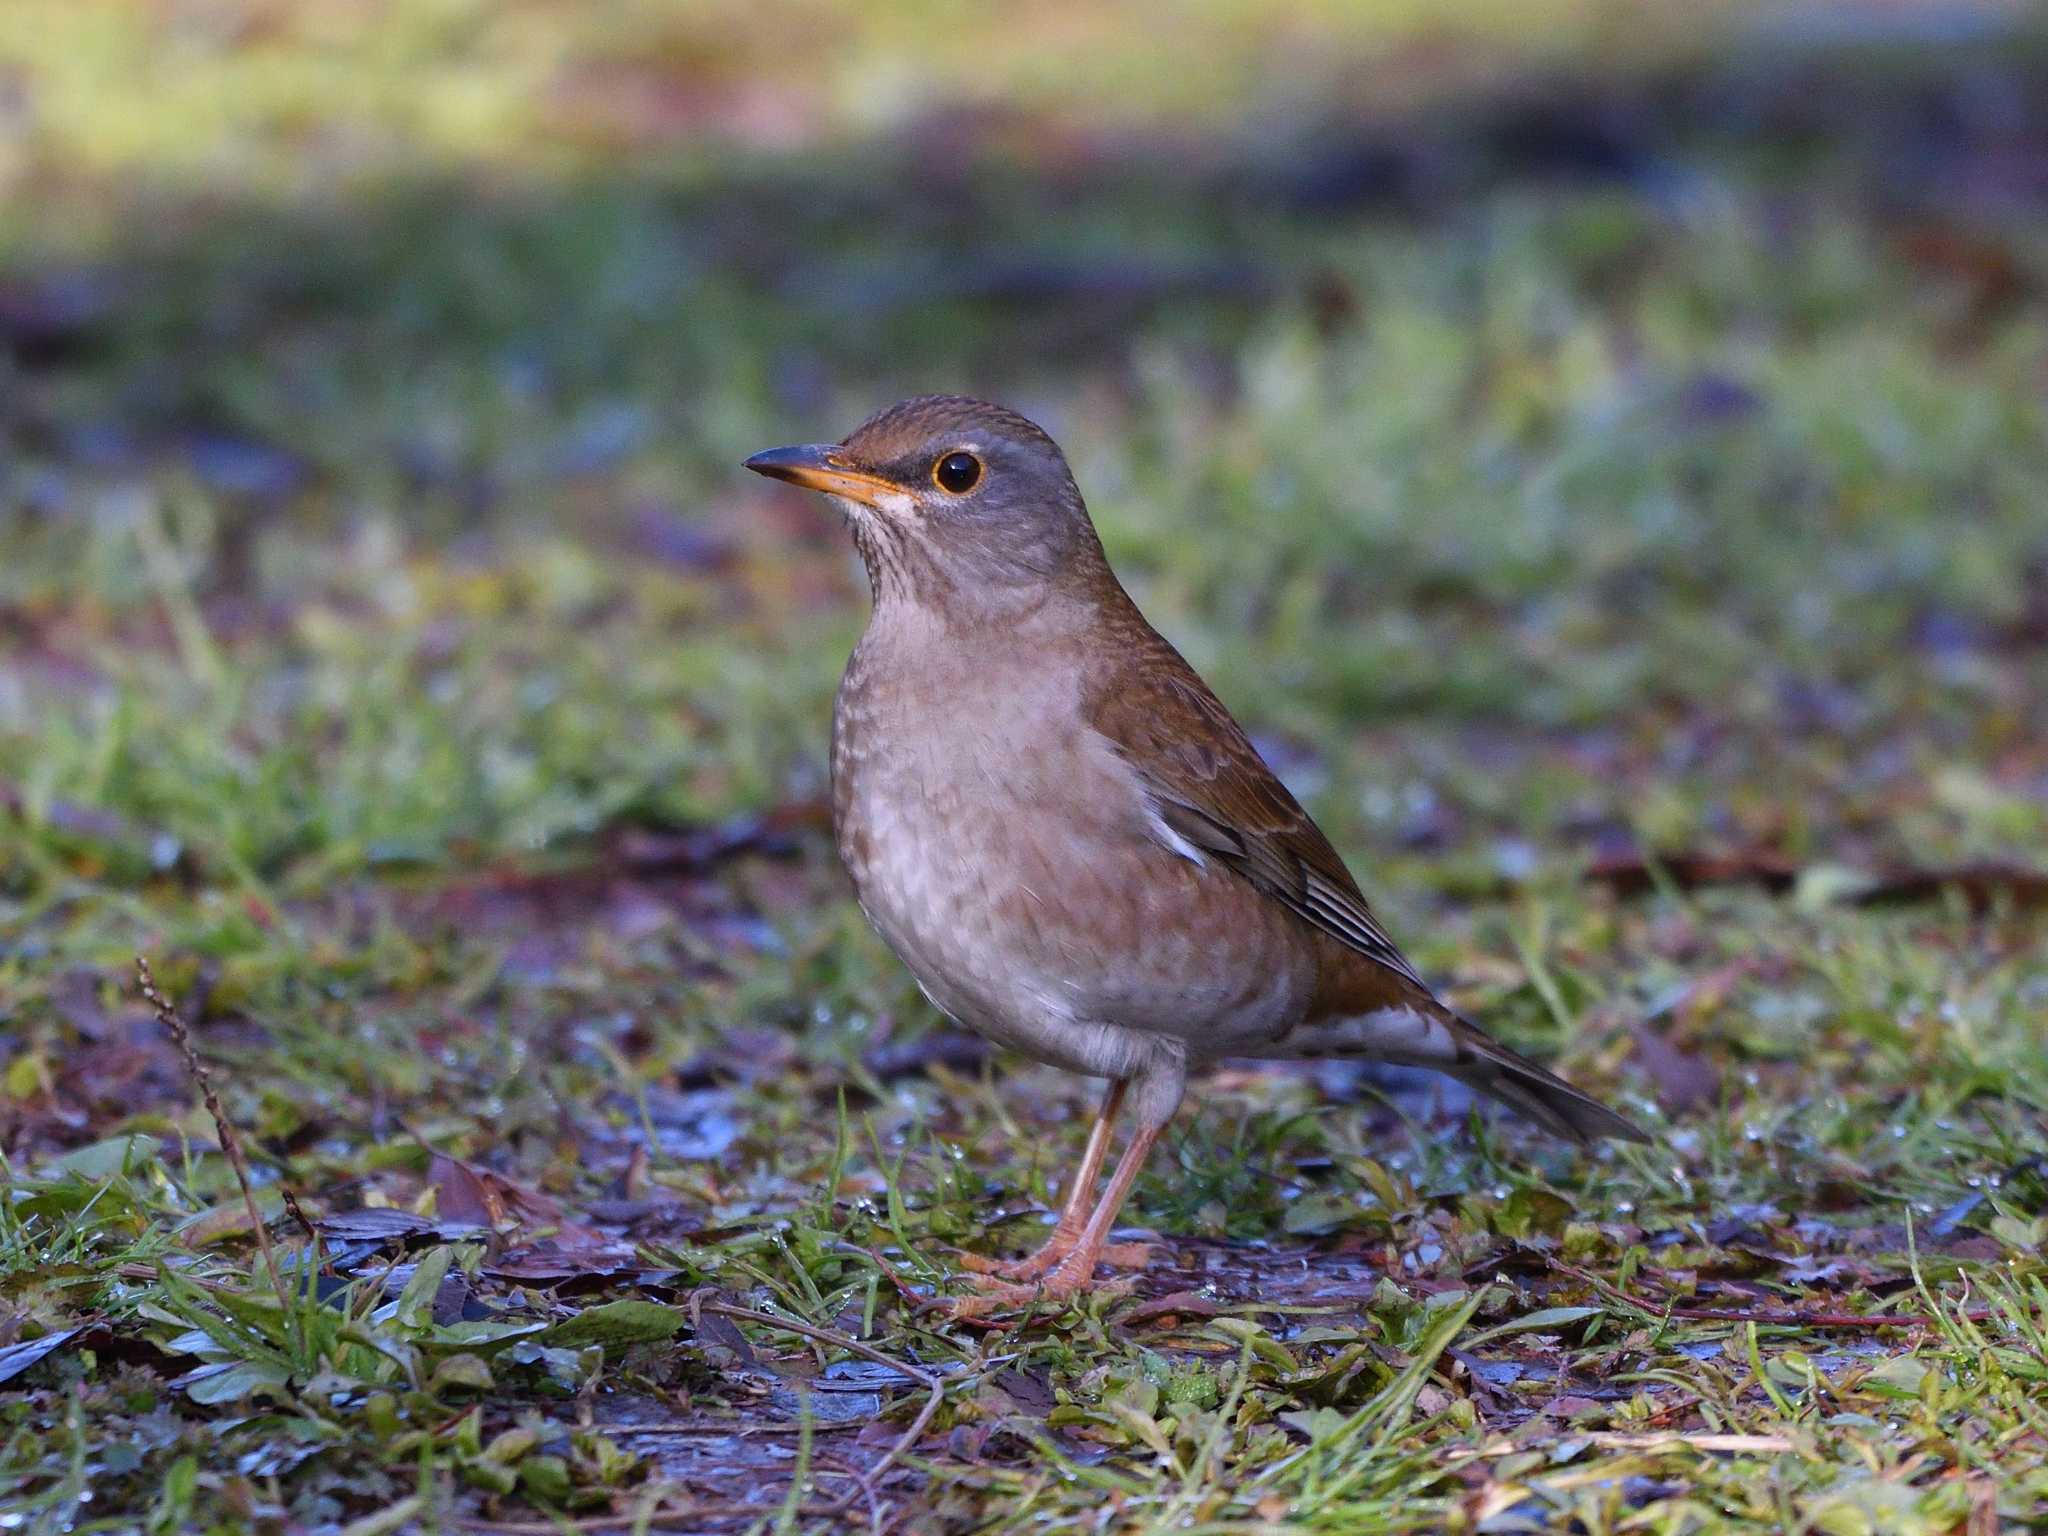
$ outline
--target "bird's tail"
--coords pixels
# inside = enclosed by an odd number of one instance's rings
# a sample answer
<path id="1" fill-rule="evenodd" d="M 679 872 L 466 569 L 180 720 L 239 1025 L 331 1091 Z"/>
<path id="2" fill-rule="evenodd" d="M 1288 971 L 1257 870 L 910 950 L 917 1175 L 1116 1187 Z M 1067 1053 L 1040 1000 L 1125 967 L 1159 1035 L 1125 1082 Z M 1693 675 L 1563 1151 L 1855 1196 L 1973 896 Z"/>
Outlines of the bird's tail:
<path id="1" fill-rule="evenodd" d="M 1419 987 L 1394 1002 L 1345 1013 L 1280 1037 L 1273 1045 L 1274 1055 L 1358 1057 L 1443 1072 L 1512 1107 L 1552 1134 L 1589 1144 L 1604 1137 L 1643 1142 L 1650 1139 L 1629 1120 L 1494 1039 Z"/>
<path id="2" fill-rule="evenodd" d="M 1588 1145 L 1604 1137 L 1645 1143 L 1651 1138 L 1631 1121 L 1532 1061 L 1496 1041 L 1469 1022 L 1452 1015 L 1447 1019 L 1456 1042 L 1456 1060 L 1428 1062 L 1479 1092 L 1503 1102 L 1551 1133 Z"/>

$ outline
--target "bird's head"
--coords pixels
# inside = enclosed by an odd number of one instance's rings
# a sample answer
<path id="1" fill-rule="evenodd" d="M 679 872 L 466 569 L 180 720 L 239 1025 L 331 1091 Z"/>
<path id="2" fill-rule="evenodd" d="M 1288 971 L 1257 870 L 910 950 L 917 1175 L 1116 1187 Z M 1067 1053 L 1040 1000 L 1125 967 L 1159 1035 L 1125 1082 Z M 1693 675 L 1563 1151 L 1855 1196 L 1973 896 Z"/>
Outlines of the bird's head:
<path id="1" fill-rule="evenodd" d="M 926 396 L 906 400 L 870 418 L 840 442 L 769 449 L 744 461 L 750 470 L 826 494 L 845 516 L 867 568 L 878 603 L 901 599 L 957 609 L 960 604 L 1008 607 L 1107 575 L 1101 548 L 1065 458 L 1052 438 L 1029 420 L 1000 406 L 961 396 Z"/>

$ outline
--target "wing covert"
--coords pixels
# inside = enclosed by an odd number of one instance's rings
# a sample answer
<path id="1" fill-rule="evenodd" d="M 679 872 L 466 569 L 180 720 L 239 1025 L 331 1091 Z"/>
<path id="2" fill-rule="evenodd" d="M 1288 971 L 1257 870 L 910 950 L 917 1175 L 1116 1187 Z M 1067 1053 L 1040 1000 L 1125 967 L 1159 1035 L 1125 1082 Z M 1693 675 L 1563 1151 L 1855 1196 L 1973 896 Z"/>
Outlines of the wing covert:
<path id="1" fill-rule="evenodd" d="M 1086 701 L 1086 718 L 1137 773 L 1157 815 L 1170 832 L 1243 878 L 1313 926 L 1429 992 L 1429 988 L 1379 924 L 1345 866 L 1322 832 L 1270 769 L 1219 700 L 1163 641 L 1156 641 L 1164 655 L 1122 667 Z"/>

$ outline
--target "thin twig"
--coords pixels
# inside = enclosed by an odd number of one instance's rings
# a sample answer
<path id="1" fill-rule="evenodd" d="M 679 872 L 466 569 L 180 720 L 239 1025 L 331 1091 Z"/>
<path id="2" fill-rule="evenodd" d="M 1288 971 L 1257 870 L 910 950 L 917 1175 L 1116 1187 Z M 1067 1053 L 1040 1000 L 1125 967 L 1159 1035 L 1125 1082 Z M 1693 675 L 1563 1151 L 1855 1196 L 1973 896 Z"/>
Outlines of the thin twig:
<path id="1" fill-rule="evenodd" d="M 299 1202 L 292 1188 L 280 1179 L 278 1187 L 284 1205 L 288 1213 L 317 1253 L 320 1239 L 317 1230 Z"/>
<path id="2" fill-rule="evenodd" d="M 223 1150 L 237 1179 L 262 1258 L 286 1319 L 294 1317 L 293 1306 L 264 1221 L 253 1194 L 247 1161 L 237 1133 L 215 1093 L 208 1070 L 195 1051 L 186 1024 L 166 995 L 158 988 L 146 957 L 136 956 L 136 970 L 141 993 L 150 1004 L 160 1025 L 170 1034 L 187 1070 L 201 1091 L 203 1102 L 215 1125 Z"/>

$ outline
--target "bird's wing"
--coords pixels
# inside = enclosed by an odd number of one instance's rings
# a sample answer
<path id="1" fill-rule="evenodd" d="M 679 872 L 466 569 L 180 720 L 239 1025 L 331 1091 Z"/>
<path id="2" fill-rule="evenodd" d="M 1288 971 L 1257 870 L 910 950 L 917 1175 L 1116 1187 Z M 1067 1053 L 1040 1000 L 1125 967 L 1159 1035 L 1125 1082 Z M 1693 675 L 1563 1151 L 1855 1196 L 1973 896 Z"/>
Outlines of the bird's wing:
<path id="1" fill-rule="evenodd" d="M 1645 1134 L 1620 1115 L 1494 1040 L 1441 1003 L 1381 927 L 1329 841 L 1264 762 L 1224 706 L 1167 643 L 1136 620 L 1124 634 L 1124 656 L 1091 684 L 1083 703 L 1086 719 L 1135 771 L 1157 821 L 1156 839 L 1177 852 L 1225 866 L 1307 922 L 1418 991 L 1418 997 L 1389 1004 L 1384 988 L 1368 984 L 1345 994 L 1372 998 L 1342 1025 L 1364 1031 L 1353 1039 L 1373 1047 L 1368 1054 L 1440 1068 L 1509 1104 L 1554 1133 L 1587 1142 L 1607 1136 L 1644 1142 Z M 1418 1008 L 1429 1027 L 1419 1035 L 1414 1023 Z"/>
<path id="2" fill-rule="evenodd" d="M 1163 827 L 1204 857 L 1216 860 L 1320 930 L 1430 993 L 1429 988 L 1377 921 L 1348 871 L 1322 832 L 1260 757 L 1245 733 L 1207 686 L 1165 642 L 1153 637 L 1157 652 L 1129 660 L 1091 689 L 1084 706 L 1088 721 L 1136 773 Z"/>

